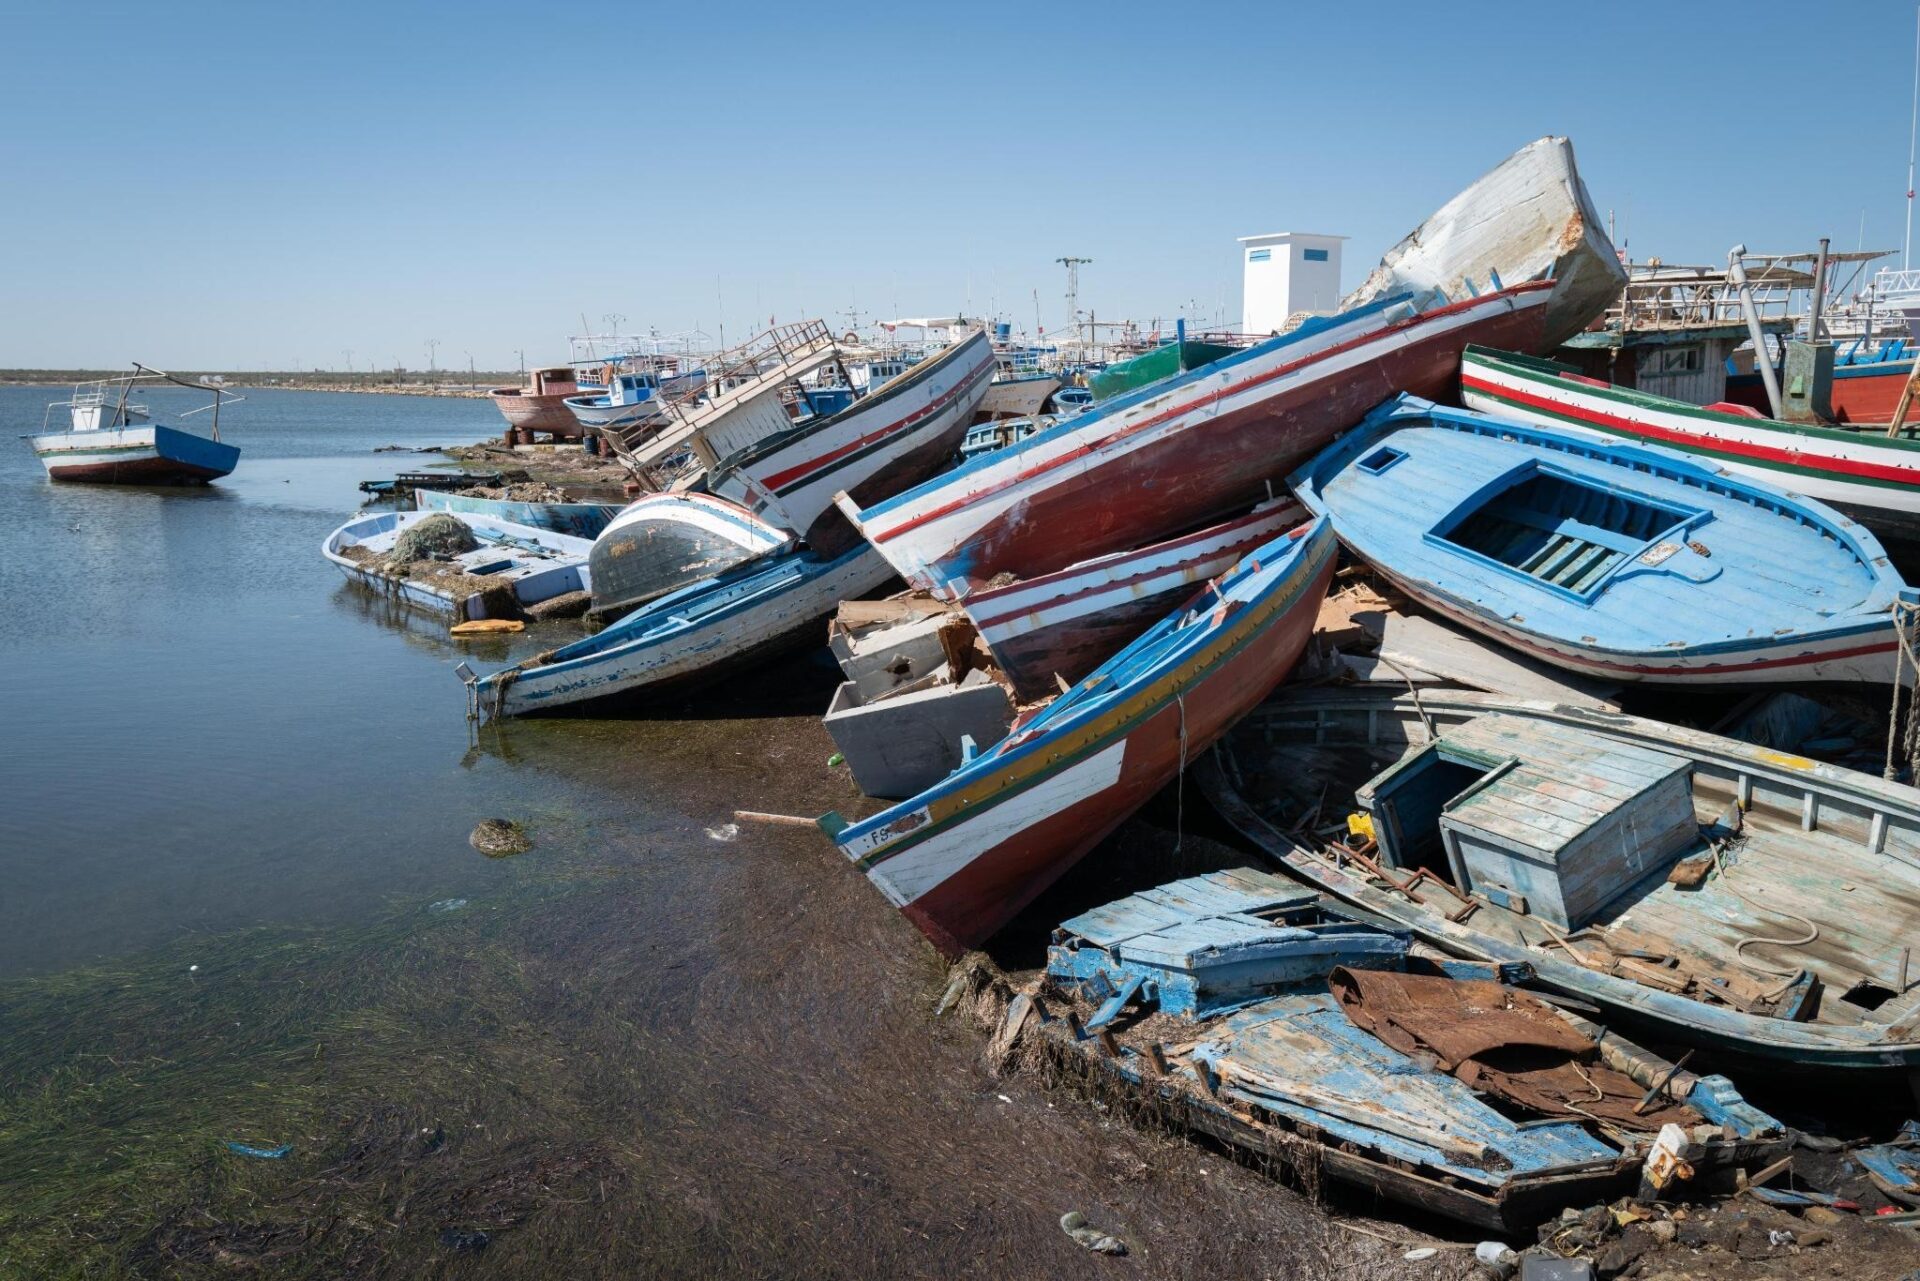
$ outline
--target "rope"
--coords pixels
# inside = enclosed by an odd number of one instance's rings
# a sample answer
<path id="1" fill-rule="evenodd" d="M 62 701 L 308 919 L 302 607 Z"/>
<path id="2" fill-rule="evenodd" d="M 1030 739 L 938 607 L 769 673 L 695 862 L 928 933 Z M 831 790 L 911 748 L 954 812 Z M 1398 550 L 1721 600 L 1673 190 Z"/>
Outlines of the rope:
<path id="1" fill-rule="evenodd" d="M 1896 750 L 1902 755 L 1909 767 L 1920 752 L 1920 717 L 1913 716 L 1911 706 L 1904 736 L 1900 734 L 1900 703 L 1904 678 L 1909 671 L 1914 672 L 1916 687 L 1920 689 L 1920 656 L 1915 653 L 1914 621 L 1920 617 L 1920 607 L 1897 601 L 1893 607 L 1893 619 L 1898 648 L 1896 655 L 1896 669 L 1892 686 L 1886 755 L 1882 778 L 1892 782 L 1896 776 Z"/>
<path id="2" fill-rule="evenodd" d="M 1378 661 L 1400 675 L 1406 682 L 1415 707 L 1424 725 L 1430 741 L 1436 736 L 1432 720 L 1424 708 L 1416 683 L 1405 669 L 1383 656 L 1376 656 Z"/>
<path id="3" fill-rule="evenodd" d="M 1734 948 L 1735 959 L 1748 970 L 1761 975 L 1784 978 L 1788 981 L 1764 995 L 1769 1000 L 1775 1000 L 1798 980 L 1803 970 L 1798 968 L 1789 970 L 1771 967 L 1745 957 L 1744 952 L 1750 946 L 1763 945 L 1789 947 L 1802 947 L 1817 940 L 1821 933 L 1818 925 L 1804 916 L 1763 905 L 1748 897 L 1730 883 L 1721 856 L 1721 843 L 1715 842 L 1710 845 L 1714 867 L 1723 887 L 1735 898 L 1756 912 L 1768 913 L 1801 923 L 1806 929 L 1805 936 L 1775 938 L 1753 935 L 1744 935 Z"/>

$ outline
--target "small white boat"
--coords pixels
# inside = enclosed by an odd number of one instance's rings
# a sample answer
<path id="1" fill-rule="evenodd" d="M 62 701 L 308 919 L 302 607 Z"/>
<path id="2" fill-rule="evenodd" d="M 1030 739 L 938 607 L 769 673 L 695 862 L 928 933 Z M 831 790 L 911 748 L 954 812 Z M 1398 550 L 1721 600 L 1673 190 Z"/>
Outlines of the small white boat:
<path id="1" fill-rule="evenodd" d="M 523 525 L 466 514 L 415 511 L 362 514 L 335 530 L 322 544 L 322 553 L 353 581 L 414 605 L 450 613 L 461 620 L 516 616 L 520 610 L 567 593 L 590 590 L 588 558 L 592 545 L 589 540 Z M 428 518 L 451 518 L 468 527 L 480 545 L 442 561 L 417 561 L 398 568 L 386 560 L 403 531 Z"/>

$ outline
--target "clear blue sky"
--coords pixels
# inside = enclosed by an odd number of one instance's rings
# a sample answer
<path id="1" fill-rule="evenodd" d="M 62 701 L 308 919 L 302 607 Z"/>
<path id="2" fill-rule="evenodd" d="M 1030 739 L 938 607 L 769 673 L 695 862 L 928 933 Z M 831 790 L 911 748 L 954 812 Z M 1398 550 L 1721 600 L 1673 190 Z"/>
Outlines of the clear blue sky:
<path id="1" fill-rule="evenodd" d="M 1085 255 L 1081 300 L 1103 317 L 1238 314 L 1237 235 L 1289 229 L 1348 234 L 1347 284 L 1431 209 L 1521 144 L 1546 133 L 1570 134 L 1595 202 L 1614 211 L 1634 257 L 1718 261 L 1736 240 L 1755 250 L 1810 248 L 1819 234 L 1885 248 L 1901 243 L 1915 10 L 1909 3 L 1415 3 L 1136 5 L 598 5 L 100 5 L 0 3 L 0 367 L 148 362 L 209 369 L 367 364 L 423 366 L 433 337 L 442 367 L 560 358 L 582 315 L 739 338 L 771 316 L 1002 311 L 1024 328 L 1064 321 L 1062 254 Z"/>

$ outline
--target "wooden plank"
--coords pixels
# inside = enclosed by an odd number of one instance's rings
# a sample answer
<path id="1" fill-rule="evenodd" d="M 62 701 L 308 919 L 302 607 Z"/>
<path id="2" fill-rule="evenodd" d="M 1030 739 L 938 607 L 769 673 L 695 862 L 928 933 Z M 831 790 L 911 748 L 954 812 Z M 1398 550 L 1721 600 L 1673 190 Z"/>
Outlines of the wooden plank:
<path id="1" fill-rule="evenodd" d="M 1469 688 L 1616 712 L 1618 687 L 1588 680 L 1534 661 L 1431 618 L 1397 612 L 1363 615 L 1358 621 L 1382 620 L 1379 655 L 1402 665 L 1420 669 Z"/>

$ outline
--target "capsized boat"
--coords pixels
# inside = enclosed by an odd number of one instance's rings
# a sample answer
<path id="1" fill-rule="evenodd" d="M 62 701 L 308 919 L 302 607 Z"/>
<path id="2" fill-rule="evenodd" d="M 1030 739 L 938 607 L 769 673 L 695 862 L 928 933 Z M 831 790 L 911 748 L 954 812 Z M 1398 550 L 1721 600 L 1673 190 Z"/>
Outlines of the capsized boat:
<path id="1" fill-rule="evenodd" d="M 834 510 L 833 495 L 842 490 L 880 499 L 948 464 L 994 373 L 993 351 L 984 331 L 976 329 L 930 357 L 901 366 L 898 375 L 858 395 L 831 332 L 818 320 L 772 328 L 708 362 L 708 393 L 669 401 L 667 422 L 635 436 L 612 431 L 607 438 L 623 460 L 650 488 L 684 490 L 696 484 L 803 538 L 813 550 L 831 556 L 854 545 L 859 539 Z M 691 455 L 691 465 L 677 465 L 674 460 Z"/>
<path id="2" fill-rule="evenodd" d="M 1314 889 L 1265 872 L 1243 867 L 1180 880 L 1098 907 L 1057 927 L 1038 991 L 1014 997 L 994 1045 L 1004 1053 L 1026 1037 L 1199 1132 L 1280 1164 L 1325 1173 L 1383 1196 L 1493 1230 L 1522 1229 L 1568 1205 L 1589 1204 L 1632 1190 L 1663 1125 L 1681 1127 L 1694 1180 L 1716 1167 L 1764 1161 L 1786 1150 L 1790 1138 L 1781 1123 L 1745 1102 L 1727 1077 L 1689 1074 L 1619 1035 L 1516 988 L 1532 974 L 1527 964 L 1463 963 L 1410 943 L 1409 932 L 1356 920 Z"/>
<path id="3" fill-rule="evenodd" d="M 1920 925 L 1920 791 L 1776 750 L 1631 716 L 1472 692 L 1431 689 L 1395 694 L 1377 689 L 1292 689 L 1253 711 L 1198 770 L 1201 788 L 1225 819 L 1291 874 L 1458 957 L 1531 965 L 1542 987 L 1602 1007 L 1608 1027 L 1636 1028 L 1650 1040 L 1699 1048 L 1703 1060 L 1801 1074 L 1904 1074 L 1920 1064 L 1920 992 L 1906 955 Z"/>
<path id="4" fill-rule="evenodd" d="M 217 383 L 194 382 L 136 364 L 134 375 L 77 385 L 68 400 L 48 405 L 40 433 L 25 437 L 52 480 L 143 485 L 177 485 L 205 483 L 229 474 L 237 464 L 240 448 L 219 439 L 219 409 L 224 402 L 240 400 Z M 148 407 L 129 401 L 135 383 L 163 381 L 213 395 L 212 403 L 186 413 L 211 412 L 209 436 L 151 422 Z M 68 430 L 49 431 L 56 410 L 67 410 Z"/>
<path id="5" fill-rule="evenodd" d="M 460 517 L 469 515 L 542 529 L 590 540 L 596 538 L 624 507 L 619 503 L 524 500 L 415 488 L 415 507 L 422 511 L 445 511 Z"/>
<path id="6" fill-rule="evenodd" d="M 840 602 L 875 592 L 893 576 L 884 559 L 863 545 L 833 558 L 803 549 L 760 556 L 651 601 L 592 636 L 484 676 L 462 669 L 471 711 L 490 717 L 551 713 L 578 714 L 618 699 L 625 702 L 708 683 L 781 651 L 825 639 L 825 620 Z"/>
<path id="7" fill-rule="evenodd" d="M 959 603 L 1022 701 L 1038 701 L 1086 676 L 1207 581 L 1223 573 L 1245 556 L 1307 519 L 1306 507 L 1289 497 L 1262 502 L 1249 513 L 1148 547 L 1098 558 L 1047 575 L 972 592 Z"/>
<path id="8" fill-rule="evenodd" d="M 588 541 L 556 532 L 470 514 L 455 516 L 431 511 L 387 512 L 359 515 L 332 532 L 322 543 L 322 554 L 353 581 L 415 606 L 452 613 L 458 620 L 518 617 L 523 610 L 569 593 L 589 591 Z M 403 534 L 423 521 L 453 519 L 469 531 L 477 547 L 440 559 L 418 559 L 395 563 L 392 557 Z"/>
<path id="9" fill-rule="evenodd" d="M 1291 488 L 1310 509 L 1329 518 L 1345 544 L 1421 605 L 1545 662 L 1606 679 L 1671 683 L 1850 681 L 1890 683 L 1896 679 L 1894 605 L 1909 592 L 1872 533 L 1820 502 L 1748 480 L 1685 454 L 1441 407 L 1404 394 L 1387 403 L 1289 479 Z"/>
<path id="10" fill-rule="evenodd" d="M 1819 499 L 1887 536 L 1911 540 L 1920 537 L 1920 440 L 1887 437 L 1883 432 L 1786 423 L 1771 419 L 1746 406 L 1726 403 L 1702 406 L 1600 382 L 1555 362 L 1473 346 L 1464 354 L 1461 378 L 1463 399 L 1470 408 L 1548 427 L 1589 429 L 1617 437 L 1674 448 L 1708 459 L 1730 471 Z"/>
<path id="11" fill-rule="evenodd" d="M 644 496 L 622 509 L 595 539 L 591 557 L 595 613 L 604 616 L 627 612 L 657 598 L 688 587 L 747 562 L 796 550 L 796 535 L 724 499 L 697 493 L 663 493 Z"/>
<path id="12" fill-rule="evenodd" d="M 942 950 L 956 954 L 988 937 L 1166 784 L 1286 675 L 1305 645 L 1333 572 L 1336 544 L 1326 523 L 1312 521 L 1258 548 L 1070 690 L 1025 716 L 1007 737 L 922 794 L 855 824 L 829 813 L 820 823 L 849 859 Z"/>

